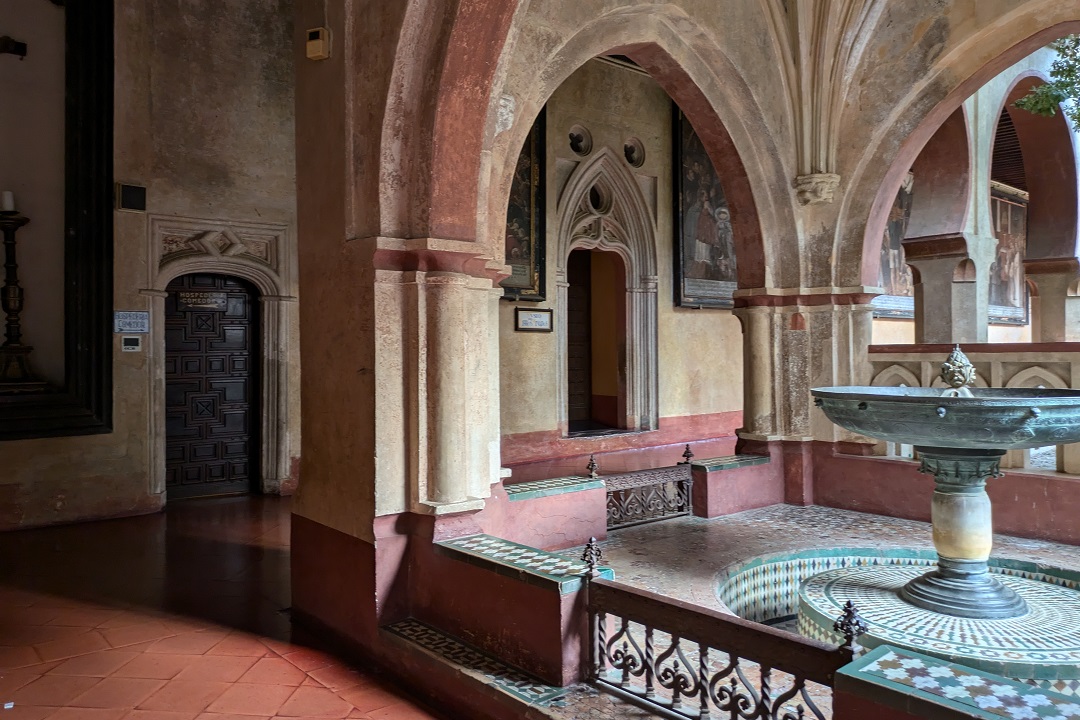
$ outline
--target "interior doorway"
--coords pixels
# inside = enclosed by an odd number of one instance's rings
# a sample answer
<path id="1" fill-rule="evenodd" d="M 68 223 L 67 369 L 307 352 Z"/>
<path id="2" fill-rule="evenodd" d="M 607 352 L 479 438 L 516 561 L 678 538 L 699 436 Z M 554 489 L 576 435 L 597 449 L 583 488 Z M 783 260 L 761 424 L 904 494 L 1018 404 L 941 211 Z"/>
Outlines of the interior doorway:
<path id="1" fill-rule="evenodd" d="M 166 487 L 168 500 L 249 493 L 258 474 L 258 384 L 257 380 L 258 292 L 251 284 L 238 278 L 211 274 L 192 274 L 179 277 L 168 284 L 165 305 L 165 377 Z"/>
<path id="2" fill-rule="evenodd" d="M 567 262 L 567 402 L 568 432 L 573 435 L 626 431 L 626 412 L 625 333 L 626 321 L 625 302 L 626 292 L 624 264 L 615 252 L 579 249 L 571 252 Z"/>

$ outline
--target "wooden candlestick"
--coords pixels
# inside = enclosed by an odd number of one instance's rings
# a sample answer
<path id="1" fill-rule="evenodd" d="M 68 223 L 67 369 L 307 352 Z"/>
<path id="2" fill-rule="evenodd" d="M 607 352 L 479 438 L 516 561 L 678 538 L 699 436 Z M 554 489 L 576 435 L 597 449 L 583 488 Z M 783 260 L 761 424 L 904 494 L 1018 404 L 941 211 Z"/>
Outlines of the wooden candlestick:
<path id="1" fill-rule="evenodd" d="M 21 331 L 20 314 L 23 308 L 24 292 L 18 282 L 16 247 L 16 231 L 28 223 L 29 219 L 14 212 L 0 212 L 0 229 L 3 233 L 5 278 L 0 299 L 0 306 L 6 314 L 5 340 L 0 349 L 0 392 L 39 391 L 48 387 L 46 383 L 37 379 L 30 370 L 29 357 L 33 347 L 21 344 Z"/>

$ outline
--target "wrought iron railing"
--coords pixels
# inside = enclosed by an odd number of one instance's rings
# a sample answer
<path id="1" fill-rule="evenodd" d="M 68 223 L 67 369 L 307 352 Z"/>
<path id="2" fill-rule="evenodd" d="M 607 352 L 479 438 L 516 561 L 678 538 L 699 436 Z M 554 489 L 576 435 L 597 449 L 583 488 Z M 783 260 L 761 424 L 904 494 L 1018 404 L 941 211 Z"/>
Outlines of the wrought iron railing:
<path id="1" fill-rule="evenodd" d="M 691 467 L 688 463 L 674 466 L 647 470 L 641 470 L 617 475 L 603 476 L 607 489 L 607 528 L 612 529 L 691 514 L 692 510 L 692 482 Z"/>
<path id="2" fill-rule="evenodd" d="M 829 711 L 834 673 L 854 658 L 857 637 L 867 630 L 851 604 L 835 627 L 847 640 L 841 647 L 833 646 L 612 581 L 591 577 L 588 582 L 592 683 L 667 717 L 693 719 L 716 717 L 751 720 L 802 720 L 809 717 L 825 720 Z M 594 567 L 600 560 L 597 547 L 591 542 L 583 558 Z"/>

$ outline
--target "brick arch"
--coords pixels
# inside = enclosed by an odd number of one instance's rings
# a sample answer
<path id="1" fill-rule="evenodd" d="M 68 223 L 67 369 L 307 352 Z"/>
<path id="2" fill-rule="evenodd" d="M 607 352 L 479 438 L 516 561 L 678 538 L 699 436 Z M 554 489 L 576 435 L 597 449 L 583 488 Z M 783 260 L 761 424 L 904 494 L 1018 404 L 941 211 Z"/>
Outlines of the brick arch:
<path id="1" fill-rule="evenodd" d="M 938 129 L 975 90 L 1023 58 L 1057 38 L 1080 31 L 1080 9 L 1074 4 L 1042 0 L 1028 3 L 996 19 L 940 54 L 939 59 L 881 123 L 870 145 L 851 174 L 851 184 L 843 199 L 835 244 L 837 262 L 834 272 L 834 283 L 840 285 L 872 285 L 876 282 L 880 257 L 879 245 L 893 199 L 919 153 Z M 895 135 L 907 132 L 904 140 L 896 144 Z M 915 129 L 908 133 L 905 128 L 915 124 Z"/>
<path id="2" fill-rule="evenodd" d="M 693 124 L 720 175 L 729 204 L 738 258 L 739 286 L 762 287 L 777 282 L 778 274 L 786 272 L 797 278 L 798 270 L 793 262 L 782 266 L 767 259 L 776 253 L 767 247 L 764 237 L 794 237 L 793 198 L 768 192 L 767 188 L 791 182 L 780 160 L 782 156 L 769 133 L 755 132 L 754 119 L 762 116 L 745 81 L 707 34 L 675 7 L 651 5 L 626 9 L 591 20 L 547 56 L 527 86 L 502 85 L 488 110 L 487 129 L 491 144 L 486 167 L 476 185 L 487 193 L 478 214 L 477 236 L 484 241 L 492 255 L 501 258 L 502 228 L 514 163 L 535 116 L 560 84 L 589 59 L 608 53 L 626 54 L 644 68 L 682 109 Z M 512 104 L 514 121 L 508 128 L 500 124 Z"/>

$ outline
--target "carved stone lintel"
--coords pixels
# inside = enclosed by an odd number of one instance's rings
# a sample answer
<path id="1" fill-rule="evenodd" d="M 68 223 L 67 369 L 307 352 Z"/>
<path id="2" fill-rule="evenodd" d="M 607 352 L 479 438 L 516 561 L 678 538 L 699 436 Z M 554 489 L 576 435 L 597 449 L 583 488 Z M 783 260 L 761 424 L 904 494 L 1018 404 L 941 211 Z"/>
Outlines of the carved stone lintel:
<path id="1" fill-rule="evenodd" d="M 813 173 L 811 174 L 796 176 L 794 185 L 799 202 L 803 205 L 812 205 L 829 203 L 833 202 L 835 193 L 840 181 L 840 176 L 834 173 Z"/>

